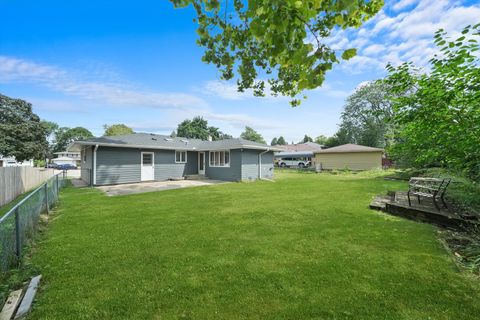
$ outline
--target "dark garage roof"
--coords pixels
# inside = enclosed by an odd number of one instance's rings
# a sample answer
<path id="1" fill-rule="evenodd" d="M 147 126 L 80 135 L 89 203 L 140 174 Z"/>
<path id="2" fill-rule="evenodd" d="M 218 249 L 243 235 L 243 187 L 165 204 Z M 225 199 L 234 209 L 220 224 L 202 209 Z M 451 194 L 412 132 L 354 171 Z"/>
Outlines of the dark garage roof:
<path id="1" fill-rule="evenodd" d="M 317 153 L 322 153 L 320 154 L 329 153 L 348 153 L 375 152 L 383 152 L 384 150 L 385 149 L 369 147 L 360 145 L 352 144 L 346 144 L 342 145 L 326 149 L 314 152 Z"/>
<path id="2" fill-rule="evenodd" d="M 134 134 L 114 136 L 107 136 L 75 141 L 67 148 L 70 151 L 79 151 L 82 146 L 93 146 L 91 145 L 118 147 L 134 148 L 182 150 L 197 151 L 217 150 L 236 149 L 253 149 L 277 151 L 281 151 L 280 149 L 263 144 L 239 138 L 214 141 L 208 141 L 197 139 L 193 139 L 178 137 L 173 138 L 169 136 L 146 133 L 134 133 Z"/>

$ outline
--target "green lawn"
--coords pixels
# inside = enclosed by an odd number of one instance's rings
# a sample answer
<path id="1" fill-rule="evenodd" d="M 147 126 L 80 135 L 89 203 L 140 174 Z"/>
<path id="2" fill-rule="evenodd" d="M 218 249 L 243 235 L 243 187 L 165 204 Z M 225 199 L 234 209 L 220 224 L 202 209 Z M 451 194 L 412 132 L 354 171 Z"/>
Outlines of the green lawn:
<path id="1" fill-rule="evenodd" d="M 33 263 L 41 269 L 44 278 L 31 319 L 369 319 L 478 319 L 480 312 L 480 282 L 457 270 L 451 258 L 437 239 L 434 227 L 385 215 L 367 208 L 372 196 L 390 189 L 405 188 L 405 183 L 388 181 L 370 176 L 287 173 L 278 173 L 276 182 L 236 183 L 108 198 L 97 190 L 66 188 L 61 198 L 61 204 L 33 253 Z"/>

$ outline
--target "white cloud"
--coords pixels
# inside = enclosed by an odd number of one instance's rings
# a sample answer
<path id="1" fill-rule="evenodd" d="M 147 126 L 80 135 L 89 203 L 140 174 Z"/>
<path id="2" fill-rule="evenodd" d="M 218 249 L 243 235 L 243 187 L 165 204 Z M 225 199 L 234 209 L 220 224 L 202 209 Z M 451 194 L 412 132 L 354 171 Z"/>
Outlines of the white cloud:
<path id="1" fill-rule="evenodd" d="M 320 87 L 314 90 L 320 92 L 326 96 L 334 98 L 346 98 L 349 94 L 350 96 L 351 92 L 345 90 L 337 89 L 329 83 L 328 82 L 324 82 L 321 87 Z"/>
<path id="2" fill-rule="evenodd" d="M 54 91 L 62 93 L 66 95 L 79 97 L 88 100 L 93 100 L 115 106 L 144 107 L 162 108 L 167 107 L 173 107 L 177 108 L 199 106 L 205 106 L 206 102 L 202 99 L 191 94 L 170 92 L 158 92 L 135 87 L 129 84 L 102 82 L 97 82 L 89 80 L 84 80 L 72 72 L 67 71 L 55 66 L 44 65 L 12 57 L 0 56 L 0 83 L 30 83 L 48 88 Z"/>
<path id="3" fill-rule="evenodd" d="M 202 99 L 194 95 L 182 93 L 167 93 L 138 89 L 124 83 L 114 82 L 100 82 L 92 80 L 85 80 L 76 73 L 67 71 L 55 66 L 47 65 L 11 57 L 0 56 L 0 83 L 28 83 L 48 88 L 54 91 L 70 96 L 80 97 L 84 100 L 73 103 L 63 100 L 29 98 L 35 108 L 46 111 L 77 112 L 88 112 L 88 101 L 94 101 L 105 104 L 111 107 L 121 106 L 128 107 L 145 107 L 156 108 L 170 112 L 165 119 L 158 121 L 123 121 L 137 130 L 142 131 L 166 132 L 175 128 L 177 123 L 184 119 L 199 115 L 233 128 L 243 129 L 246 125 L 261 129 L 267 129 L 280 128 L 279 124 L 269 120 L 257 119 L 246 114 L 236 113 L 232 114 L 216 112 Z M 236 91 L 236 85 L 230 83 L 217 81 L 208 81 L 204 88 L 209 93 L 230 100 L 236 100 L 253 97 L 251 90 L 242 94 Z M 111 121 L 116 121 L 116 116 L 112 115 Z"/>
<path id="4" fill-rule="evenodd" d="M 237 85 L 229 82 L 216 80 L 207 81 L 202 89 L 205 93 L 220 97 L 221 98 L 229 100 L 239 100 L 244 99 L 250 96 L 252 96 L 252 92 L 250 90 L 245 92 L 239 92 L 237 89 Z"/>
<path id="5" fill-rule="evenodd" d="M 82 104 L 73 103 L 69 101 L 49 99 L 30 98 L 26 98 L 27 101 L 30 102 L 35 110 L 40 110 L 56 112 L 64 112 L 85 113 L 89 113 L 88 107 Z"/>
<path id="6" fill-rule="evenodd" d="M 392 8 L 394 10 L 400 10 L 405 8 L 417 2 L 419 0 L 401 0 L 393 5 Z"/>
<path id="7" fill-rule="evenodd" d="M 290 98 L 281 95 L 277 96 L 272 95 L 272 93 L 270 89 L 270 85 L 266 82 L 264 91 L 265 95 L 264 97 L 258 97 L 254 96 L 253 89 L 247 89 L 243 92 L 239 92 L 237 88 L 237 84 L 232 82 L 216 80 L 210 80 L 205 83 L 202 88 L 198 88 L 197 91 L 209 95 L 219 97 L 223 99 L 230 100 L 241 100 L 250 98 L 265 99 L 288 99 Z"/>
<path id="8" fill-rule="evenodd" d="M 206 118 L 220 121 L 228 124 L 235 128 L 243 129 L 246 126 L 250 126 L 256 129 L 278 129 L 282 127 L 281 124 L 274 122 L 276 121 L 264 120 L 244 114 L 223 114 L 212 112 L 205 114 Z"/>
<path id="9" fill-rule="evenodd" d="M 338 43 L 343 45 L 334 49 L 342 50 L 352 46 L 358 48 L 358 56 L 346 62 L 341 64 L 340 68 L 350 73 L 359 73 L 367 70 L 371 72 L 384 70 L 387 63 L 399 64 L 403 62 L 411 61 L 420 66 L 426 66 L 430 58 L 438 51 L 433 42 L 434 33 L 441 28 L 445 29 L 452 37 L 457 37 L 465 25 L 478 23 L 480 15 L 480 3 L 470 4 L 461 1 L 431 0 L 416 1 L 412 0 L 402 0 L 382 10 L 362 27 L 358 29 L 339 30 L 333 34 L 327 42 L 329 44 Z M 408 11 L 400 11 L 408 8 Z"/>
<path id="10" fill-rule="evenodd" d="M 366 48 L 362 50 L 362 54 L 363 53 L 367 55 L 377 55 L 382 52 L 386 49 L 384 45 L 378 44 L 374 44 L 370 45 Z"/>

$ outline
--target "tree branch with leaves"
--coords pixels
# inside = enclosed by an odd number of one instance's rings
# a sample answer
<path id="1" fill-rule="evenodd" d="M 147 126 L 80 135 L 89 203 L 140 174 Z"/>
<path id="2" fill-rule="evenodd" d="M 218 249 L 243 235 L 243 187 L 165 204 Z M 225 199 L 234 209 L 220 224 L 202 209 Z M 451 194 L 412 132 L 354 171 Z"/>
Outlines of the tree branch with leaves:
<path id="1" fill-rule="evenodd" d="M 226 80 L 237 78 L 238 91 L 242 92 L 251 88 L 256 96 L 264 96 L 267 88 L 273 96 L 282 95 L 292 97 L 291 106 L 297 106 L 302 101 L 297 97 L 302 91 L 319 87 L 324 82 L 326 72 L 332 69 L 333 65 L 340 62 L 339 58 L 347 60 L 356 55 L 356 48 L 347 49 L 340 54 L 328 46 L 324 40 L 329 37 L 332 31 L 338 28 L 359 27 L 378 12 L 383 5 L 383 0 L 261 0 L 225 0 L 223 4 L 220 0 L 169 0 L 177 7 L 185 7 L 192 5 L 196 12 L 198 27 L 197 32 L 199 36 L 197 43 L 205 49 L 202 61 L 216 65 L 221 74 L 221 79 Z"/>

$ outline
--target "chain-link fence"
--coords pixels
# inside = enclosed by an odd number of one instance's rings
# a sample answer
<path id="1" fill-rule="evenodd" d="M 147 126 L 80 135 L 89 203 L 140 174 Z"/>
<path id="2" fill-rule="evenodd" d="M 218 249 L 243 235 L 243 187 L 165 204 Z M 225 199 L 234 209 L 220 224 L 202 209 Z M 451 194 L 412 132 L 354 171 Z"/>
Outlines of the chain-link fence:
<path id="1" fill-rule="evenodd" d="M 49 213 L 50 208 L 54 206 L 58 200 L 60 189 L 66 185 L 66 177 L 65 173 L 59 173 L 48 180 L 39 187 L 33 191 L 6 213 L 0 220 L 0 274 L 4 274 L 12 267 L 17 266 L 22 256 L 22 250 L 34 236 L 36 232 L 40 218 L 40 214 L 43 212 Z"/>

